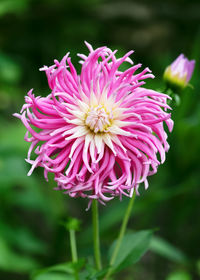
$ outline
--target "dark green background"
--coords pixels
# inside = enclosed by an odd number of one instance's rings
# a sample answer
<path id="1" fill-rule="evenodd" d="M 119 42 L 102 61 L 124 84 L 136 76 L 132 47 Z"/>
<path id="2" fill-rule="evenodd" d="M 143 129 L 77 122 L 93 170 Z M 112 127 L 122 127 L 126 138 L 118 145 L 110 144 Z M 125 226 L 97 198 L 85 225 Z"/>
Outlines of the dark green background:
<path id="1" fill-rule="evenodd" d="M 33 87 L 36 95 L 47 95 L 49 91 L 45 75 L 37 70 L 44 65 L 52 65 L 54 57 L 59 60 L 69 51 L 76 67 L 80 70 L 76 53 L 88 53 L 83 40 L 89 41 L 94 47 L 106 45 L 112 49 L 118 48 L 118 55 L 123 55 L 132 48 L 136 51 L 132 57 L 135 63 L 141 62 L 144 67 L 148 66 L 156 76 L 156 79 L 147 81 L 147 87 L 163 88 L 162 75 L 165 68 L 181 53 L 196 61 L 196 67 L 191 83 L 195 89 L 186 89 L 181 94 L 181 105 L 173 110 L 172 117 L 175 122 L 173 133 L 169 136 L 170 149 L 165 164 L 159 167 L 158 173 L 149 179 L 149 188 L 145 193 L 140 186 L 141 196 L 137 198 L 129 228 L 136 230 L 158 228 L 155 234 L 179 249 L 181 253 L 173 248 L 171 254 L 150 250 L 142 259 L 140 263 L 117 275 L 115 279 L 156 280 L 187 280 L 200 278 L 200 221 L 200 166 L 199 162 L 200 146 L 200 1 L 147 1 L 75 0 L 71 1 L 57 0 L 0 0 L 0 279 L 24 280 L 29 278 L 30 273 L 38 268 L 70 260 L 69 237 L 59 222 L 66 217 L 73 216 L 82 219 L 81 231 L 77 234 L 79 256 L 86 257 L 91 262 L 92 250 L 91 237 L 91 211 L 85 212 L 88 201 L 84 199 L 72 199 L 52 189 L 56 186 L 52 178 L 49 183 L 45 182 L 40 167 L 30 177 L 26 176 L 29 166 L 24 160 L 29 146 L 23 139 L 25 130 L 20 121 L 11 116 L 19 111 L 24 101 L 24 95 Z M 106 205 L 100 207 L 102 250 L 104 264 L 107 263 L 106 251 L 116 234 L 128 200 L 124 198 L 121 203 L 117 198 Z M 182 259 L 183 253 L 190 260 L 186 264 Z M 173 250 L 180 255 L 177 257 Z"/>

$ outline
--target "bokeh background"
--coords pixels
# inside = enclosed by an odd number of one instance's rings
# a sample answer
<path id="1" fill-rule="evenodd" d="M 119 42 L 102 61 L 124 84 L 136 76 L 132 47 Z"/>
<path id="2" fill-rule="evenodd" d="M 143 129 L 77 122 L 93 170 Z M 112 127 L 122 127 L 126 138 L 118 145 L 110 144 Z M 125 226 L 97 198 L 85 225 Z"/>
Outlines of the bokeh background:
<path id="1" fill-rule="evenodd" d="M 30 177 L 26 176 L 30 166 L 24 161 L 29 146 L 23 139 L 25 130 L 20 121 L 14 118 L 12 114 L 19 111 L 24 101 L 24 96 L 30 88 L 34 88 L 36 96 L 49 94 L 45 73 L 37 71 L 43 65 L 52 65 L 54 58 L 60 59 L 70 50 L 73 63 L 80 70 L 76 53 L 88 53 L 83 40 L 89 41 L 94 47 L 106 45 L 112 49 L 118 49 L 118 54 L 122 55 L 131 49 L 136 50 L 133 59 L 135 63 L 142 62 L 143 66 L 149 66 L 157 78 L 147 82 L 147 87 L 163 89 L 162 75 L 165 68 L 181 53 L 196 61 L 196 67 L 191 83 L 194 88 L 187 88 L 181 95 L 181 105 L 173 109 L 173 118 L 175 122 L 173 133 L 168 137 L 171 147 L 164 165 L 159 167 L 159 172 L 149 179 L 149 189 L 144 192 L 142 185 L 140 188 L 141 196 L 137 198 L 128 228 L 136 230 L 157 228 L 149 252 L 144 256 L 139 264 L 131 266 L 120 274 L 116 275 L 115 279 L 156 280 L 183 280 L 200 279 L 200 166 L 199 162 L 200 146 L 200 2 L 196 0 L 185 1 L 177 0 L 169 1 L 149 0 L 92 0 L 0 0 L 0 7 L 0 279 L 24 280 L 29 279 L 32 272 L 37 269 L 70 260 L 69 235 L 59 222 L 71 215 L 82 220 L 81 229 L 77 236 L 80 257 L 85 257 L 92 263 L 92 250 L 91 211 L 85 212 L 88 201 L 84 199 L 73 199 L 54 190 L 55 184 L 51 177 L 49 183 L 45 183 L 40 167 Z M 116 199 L 100 207 L 100 224 L 103 260 L 107 263 L 106 251 L 115 237 L 128 200 L 120 201 Z M 54 276 L 53 280 L 65 279 Z"/>

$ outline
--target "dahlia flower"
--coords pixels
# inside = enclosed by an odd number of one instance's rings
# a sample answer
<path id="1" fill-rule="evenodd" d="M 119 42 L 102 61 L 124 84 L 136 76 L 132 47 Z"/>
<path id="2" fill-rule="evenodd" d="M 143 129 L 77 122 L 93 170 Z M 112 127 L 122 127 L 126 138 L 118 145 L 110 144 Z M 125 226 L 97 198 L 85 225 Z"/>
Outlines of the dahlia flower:
<path id="1" fill-rule="evenodd" d="M 89 55 L 77 54 L 81 59 L 82 68 L 79 76 L 72 63 L 68 52 L 60 62 L 55 60 L 54 65 L 49 67 L 45 66 L 39 70 L 45 71 L 50 89 L 50 94 L 46 97 L 34 96 L 32 89 L 28 93 L 20 114 L 13 114 L 20 119 L 27 130 L 24 140 L 31 143 L 26 161 L 32 165 L 28 175 L 30 175 L 37 166 L 44 167 L 44 176 L 47 180 L 48 171 L 53 173 L 58 188 L 73 197 L 77 196 L 86 197 L 90 199 L 97 199 L 102 202 L 110 200 L 115 196 L 132 196 L 134 190 L 138 193 L 139 184 L 144 182 L 146 189 L 148 186 L 147 177 L 157 172 L 158 164 L 165 162 L 165 153 L 169 148 L 167 141 L 167 135 L 164 129 L 164 121 L 171 132 L 173 124 L 167 109 L 171 109 L 166 102 L 169 97 L 165 94 L 141 87 L 144 83 L 144 79 L 154 77 L 148 67 L 137 74 L 135 72 L 140 68 L 141 64 L 134 65 L 122 73 L 119 68 L 123 62 L 133 63 L 129 57 L 134 51 L 129 52 L 121 58 L 115 58 L 116 51 L 112 51 L 106 47 L 101 47 L 94 50 L 90 44 L 86 43 L 89 50 Z M 30 158 L 32 151 L 37 155 L 34 159 Z"/>
<path id="2" fill-rule="evenodd" d="M 168 85 L 174 87 L 178 89 L 182 89 L 186 87 L 192 76 L 195 64 L 195 61 L 193 60 L 190 61 L 182 54 L 181 53 L 178 57 L 172 64 L 167 67 L 164 73 L 164 79 Z"/>

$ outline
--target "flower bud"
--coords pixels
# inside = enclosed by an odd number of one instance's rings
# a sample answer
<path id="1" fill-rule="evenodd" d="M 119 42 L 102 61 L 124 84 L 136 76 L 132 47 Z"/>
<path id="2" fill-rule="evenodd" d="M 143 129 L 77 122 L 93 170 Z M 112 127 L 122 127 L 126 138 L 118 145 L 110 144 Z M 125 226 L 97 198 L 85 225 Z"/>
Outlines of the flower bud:
<path id="1" fill-rule="evenodd" d="M 170 88 L 177 90 L 181 90 L 187 86 L 192 76 L 195 64 L 195 61 L 193 60 L 189 61 L 183 54 L 180 54 L 176 60 L 170 65 L 167 67 L 164 73 L 164 76 L 163 76 L 166 83 L 169 87 Z"/>

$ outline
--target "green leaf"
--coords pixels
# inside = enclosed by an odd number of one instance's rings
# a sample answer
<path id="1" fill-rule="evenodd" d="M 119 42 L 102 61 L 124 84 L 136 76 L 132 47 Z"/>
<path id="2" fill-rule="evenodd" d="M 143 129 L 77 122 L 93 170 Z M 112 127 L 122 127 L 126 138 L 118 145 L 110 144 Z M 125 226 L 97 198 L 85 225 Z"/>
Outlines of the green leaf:
<path id="1" fill-rule="evenodd" d="M 35 278 L 33 279 L 36 280 L 74 280 L 74 276 L 73 275 L 58 273 L 60 272 L 55 273 L 57 272 L 53 272 L 51 273 L 47 273 L 39 275 Z"/>
<path id="2" fill-rule="evenodd" d="M 200 259 L 198 260 L 197 261 L 196 265 L 197 269 L 197 272 L 200 277 Z"/>
<path id="3" fill-rule="evenodd" d="M 42 269 L 39 270 L 33 273 L 31 279 L 34 280 L 40 280 L 40 278 L 37 278 L 43 275 L 49 275 L 49 274 L 57 272 L 61 274 L 62 273 L 63 273 L 67 274 L 72 275 L 76 272 L 77 272 L 84 266 L 85 262 L 85 260 L 83 259 L 78 259 L 80 260 L 76 263 L 72 263 L 72 262 L 58 264 L 53 266 Z M 41 279 L 43 279 L 42 277 Z M 44 279 L 46 279 L 45 277 Z"/>
<path id="4" fill-rule="evenodd" d="M 101 279 L 105 276 L 109 269 L 109 267 L 107 267 L 101 270 L 102 271 L 93 270 L 93 272 L 89 274 L 86 278 L 88 280 L 94 280 Z"/>
<path id="5" fill-rule="evenodd" d="M 30 253 L 35 253 L 40 254 L 47 250 L 46 245 L 43 241 L 39 240 L 28 228 L 23 227 L 19 228 L 7 225 L 4 221 L 4 223 L 0 220 L 1 235 L 3 239 L 16 248 L 25 252 Z"/>
<path id="6" fill-rule="evenodd" d="M 25 10 L 28 6 L 28 4 L 29 0 L 17 0 L 19 1 L 11 0 L 1 0 L 0 3 L 0 16 L 2 16 L 7 13 L 13 12 L 14 13 L 24 12 Z"/>
<path id="7" fill-rule="evenodd" d="M 35 260 L 27 256 L 22 256 L 18 254 L 11 250 L 11 249 L 5 241 L 0 237 L 0 268 L 3 270 L 8 271 L 19 272 L 23 273 L 24 272 L 28 272 L 31 270 L 35 269 L 40 266 L 39 265 Z"/>
<path id="8" fill-rule="evenodd" d="M 99 271 L 96 268 L 94 264 L 89 262 L 90 263 L 86 263 L 84 268 L 79 274 L 80 279 L 83 280 L 94 280 L 103 279 L 103 278 L 106 274 L 108 271 L 110 267 L 111 266 L 108 266 L 104 268 Z"/>
<path id="9" fill-rule="evenodd" d="M 135 263 L 140 260 L 140 259 L 145 253 L 148 249 L 150 244 L 150 242 L 152 235 L 152 230 L 145 230 L 137 232 L 131 233 L 126 234 L 123 239 L 118 255 L 117 254 L 116 260 L 113 266 L 113 271 L 117 272 L 131 265 Z M 112 245 L 110 251 L 110 256 L 111 256 L 115 246 L 116 242 L 116 240 Z"/>
<path id="10" fill-rule="evenodd" d="M 166 241 L 159 237 L 155 236 L 151 239 L 151 240 L 149 249 L 154 252 L 164 257 L 168 258 L 168 259 L 176 262 L 185 264 L 188 260 L 184 253 L 174 246 L 170 244 Z"/>
<path id="11" fill-rule="evenodd" d="M 46 274 L 52 272 L 62 272 L 72 274 L 74 273 L 74 269 L 73 268 L 72 263 L 61 263 L 63 264 L 59 264 L 49 267 L 36 271 L 33 275 L 33 279 L 37 279 L 34 277 L 36 277 L 42 274 Z"/>
<path id="12" fill-rule="evenodd" d="M 21 182 L 27 178 L 27 174 L 26 176 L 27 171 L 25 167 L 24 161 L 22 157 L 19 156 L 14 155 L 6 158 L 0 157 L 0 181 L 2 185 L 1 191 L 4 191 L 6 185 L 7 186 L 11 185 L 15 182 Z M 12 172 L 9 171 L 12 170 Z"/>
<path id="13" fill-rule="evenodd" d="M 177 271 L 172 273 L 165 279 L 168 280 L 189 280 L 193 279 L 191 277 L 187 272 L 183 271 Z"/>

